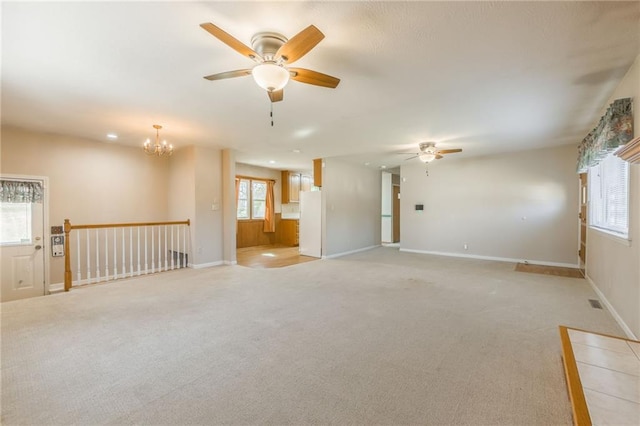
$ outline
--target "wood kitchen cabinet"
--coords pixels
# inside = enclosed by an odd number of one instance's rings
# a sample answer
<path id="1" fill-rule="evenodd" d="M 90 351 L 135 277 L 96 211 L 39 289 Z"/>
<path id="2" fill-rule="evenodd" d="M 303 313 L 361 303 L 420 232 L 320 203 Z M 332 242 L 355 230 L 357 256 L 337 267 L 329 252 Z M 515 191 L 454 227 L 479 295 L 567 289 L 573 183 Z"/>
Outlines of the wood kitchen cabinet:
<path id="1" fill-rule="evenodd" d="M 281 199 L 282 204 L 296 203 L 299 202 L 299 194 L 301 187 L 301 177 L 300 173 L 293 172 L 289 171 L 282 171 L 281 175 L 282 195 L 281 193 L 282 201 Z"/>
<path id="2" fill-rule="evenodd" d="M 322 187 L 322 159 L 318 158 L 320 159 L 314 159 L 313 162 L 313 168 L 314 186 L 321 187 Z"/>
<path id="3" fill-rule="evenodd" d="M 283 219 L 281 222 L 282 237 L 281 241 L 283 245 L 292 246 L 299 246 L 299 220 L 293 219 Z"/>

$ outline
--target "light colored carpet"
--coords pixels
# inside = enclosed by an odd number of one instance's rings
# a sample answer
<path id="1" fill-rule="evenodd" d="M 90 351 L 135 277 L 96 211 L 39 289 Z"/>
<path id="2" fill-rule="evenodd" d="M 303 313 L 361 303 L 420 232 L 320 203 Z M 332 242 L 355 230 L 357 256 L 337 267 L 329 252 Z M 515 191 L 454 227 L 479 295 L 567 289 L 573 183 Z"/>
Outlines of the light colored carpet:
<path id="1" fill-rule="evenodd" d="M 6 425 L 181 424 L 383 424 L 528 425 L 571 424 L 571 412 L 563 376 L 558 324 L 617 335 L 623 334 L 607 311 L 592 309 L 587 300 L 596 296 L 584 280 L 514 272 L 514 264 L 401 253 L 395 248 L 380 248 L 338 259 L 311 262 L 278 269 L 254 269 L 238 266 L 176 271 L 75 290 L 67 293 L 2 304 L 2 423 Z"/>

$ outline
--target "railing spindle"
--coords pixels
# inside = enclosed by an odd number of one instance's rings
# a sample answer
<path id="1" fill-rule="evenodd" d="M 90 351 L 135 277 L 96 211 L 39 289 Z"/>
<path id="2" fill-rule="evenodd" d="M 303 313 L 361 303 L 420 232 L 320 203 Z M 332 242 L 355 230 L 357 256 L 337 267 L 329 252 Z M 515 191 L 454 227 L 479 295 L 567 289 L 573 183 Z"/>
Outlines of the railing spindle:
<path id="1" fill-rule="evenodd" d="M 125 241 L 126 243 L 125 234 L 125 229 L 123 226 L 121 235 L 122 237 L 122 277 L 126 277 L 126 255 L 125 257 L 126 248 Z"/>
<path id="2" fill-rule="evenodd" d="M 180 231 L 181 229 L 179 225 L 176 230 L 177 236 L 176 240 L 177 246 L 176 250 L 177 250 L 178 255 L 177 260 L 177 267 L 179 268 L 183 267 L 181 265 L 182 262 L 180 256 L 181 252 L 180 251 Z"/>
<path id="3" fill-rule="evenodd" d="M 167 247 L 167 225 L 165 225 L 164 230 L 164 270 L 167 271 L 168 269 Z"/>
<path id="4" fill-rule="evenodd" d="M 173 225 L 169 228 L 171 228 L 171 247 L 170 251 L 171 255 L 171 270 L 175 269 L 174 268 L 175 251 L 174 250 L 174 227 Z"/>
<path id="5" fill-rule="evenodd" d="M 153 225 L 151 228 L 151 272 L 154 273 L 155 271 L 155 241 L 154 243 L 155 228 Z"/>
<path id="6" fill-rule="evenodd" d="M 117 257 L 117 228 L 113 228 L 113 265 L 114 263 L 113 272 L 113 278 L 114 280 L 118 278 Z"/>
<path id="7" fill-rule="evenodd" d="M 105 236 L 105 277 L 106 281 L 109 281 L 109 270 L 108 266 L 109 262 L 108 239 L 108 230 L 106 227 L 104 232 Z"/>
<path id="8" fill-rule="evenodd" d="M 144 259 L 145 257 L 144 264 L 144 273 L 147 274 L 149 273 L 148 268 L 148 250 L 147 243 L 148 245 L 147 235 L 147 231 L 148 227 L 144 227 Z"/>
<path id="9" fill-rule="evenodd" d="M 132 243 L 133 236 L 133 232 L 132 228 L 128 228 L 130 229 L 129 236 L 129 249 L 130 257 L 129 255 L 130 271 L 130 275 L 129 275 L 131 278 L 134 274 L 133 263 L 133 241 Z"/>
<path id="10" fill-rule="evenodd" d="M 183 229 L 183 237 L 184 257 L 184 266 L 182 267 L 187 267 L 188 265 L 188 251 L 186 243 L 187 226 L 186 225 L 182 225 Z"/>
<path id="11" fill-rule="evenodd" d="M 140 251 L 140 227 L 137 227 L 137 274 L 138 276 L 141 274 Z"/>
<path id="12" fill-rule="evenodd" d="M 87 269 L 87 283 L 90 283 L 91 279 L 90 257 L 90 232 L 88 228 L 86 231 L 86 236 L 87 256 L 87 263 L 86 267 Z"/>
<path id="13" fill-rule="evenodd" d="M 81 253 L 80 236 L 80 232 L 76 232 L 77 254 L 78 252 L 77 259 L 77 282 L 79 283 L 81 280 L 81 258 L 79 254 Z"/>
<path id="14" fill-rule="evenodd" d="M 100 272 L 99 251 L 99 231 L 97 228 L 95 233 L 96 239 L 96 282 L 100 282 Z"/>

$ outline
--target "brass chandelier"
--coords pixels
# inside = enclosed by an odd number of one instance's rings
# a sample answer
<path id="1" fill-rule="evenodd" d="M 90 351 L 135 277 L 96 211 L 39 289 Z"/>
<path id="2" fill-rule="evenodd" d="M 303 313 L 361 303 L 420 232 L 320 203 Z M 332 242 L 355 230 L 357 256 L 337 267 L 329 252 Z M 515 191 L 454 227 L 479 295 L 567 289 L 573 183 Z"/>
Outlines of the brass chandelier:
<path id="1" fill-rule="evenodd" d="M 159 131 L 163 126 L 155 124 L 152 127 L 156 129 L 156 135 L 155 144 L 152 145 L 151 141 L 148 137 L 143 146 L 144 151 L 149 155 L 164 156 L 168 156 L 172 155 L 173 151 L 173 145 L 167 143 L 166 139 L 160 144 Z"/>

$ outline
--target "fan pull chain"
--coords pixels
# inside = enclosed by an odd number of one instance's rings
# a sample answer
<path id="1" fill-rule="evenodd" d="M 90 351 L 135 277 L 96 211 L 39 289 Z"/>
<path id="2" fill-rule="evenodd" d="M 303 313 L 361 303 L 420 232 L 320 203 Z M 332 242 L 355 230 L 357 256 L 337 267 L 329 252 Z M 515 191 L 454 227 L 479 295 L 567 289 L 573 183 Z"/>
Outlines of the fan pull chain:
<path id="1" fill-rule="evenodd" d="M 272 128 L 274 126 L 273 113 L 273 102 L 270 102 L 270 114 L 271 124 Z"/>

